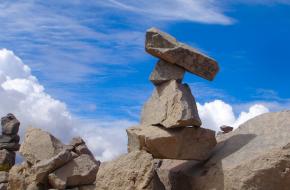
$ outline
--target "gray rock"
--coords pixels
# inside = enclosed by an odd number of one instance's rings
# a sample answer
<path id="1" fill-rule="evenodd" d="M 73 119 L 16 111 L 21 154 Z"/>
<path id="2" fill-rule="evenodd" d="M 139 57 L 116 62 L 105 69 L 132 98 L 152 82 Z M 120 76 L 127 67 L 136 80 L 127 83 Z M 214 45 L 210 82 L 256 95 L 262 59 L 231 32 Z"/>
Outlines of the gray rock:
<path id="1" fill-rule="evenodd" d="M 220 128 L 223 133 L 229 133 L 229 132 L 233 131 L 233 127 L 224 125 L 220 127 Z"/>
<path id="2" fill-rule="evenodd" d="M 181 83 L 183 79 L 185 71 L 183 68 L 178 66 L 174 64 L 172 64 L 162 60 L 159 60 L 156 65 L 154 69 L 149 78 L 152 83 L 156 85 L 159 85 L 165 82 L 167 82 L 171 80 L 175 80 Z"/>
<path id="3" fill-rule="evenodd" d="M 5 150 L 14 151 L 18 151 L 20 147 L 20 144 L 16 143 L 12 143 L 14 142 L 10 143 L 0 143 L 0 150 L 7 149 Z"/>
<path id="4" fill-rule="evenodd" d="M 49 174 L 49 181 L 50 185 L 54 188 L 60 189 L 64 189 L 66 187 L 73 187 L 82 185 L 93 184 L 95 181 L 96 176 L 100 163 L 96 163 L 94 159 L 90 156 L 86 154 L 83 154 L 68 163 L 67 164 L 53 172 L 53 173 Z"/>
<path id="5" fill-rule="evenodd" d="M 8 181 L 8 176 L 9 176 L 8 172 L 4 171 L 0 171 L 0 183 L 7 183 Z"/>
<path id="6" fill-rule="evenodd" d="M 219 67 L 217 62 L 211 58 L 201 53 L 197 50 L 186 45 L 178 42 L 175 38 L 169 35 L 154 28 L 150 28 L 152 29 L 147 30 L 146 36 L 146 40 L 145 45 L 146 51 L 152 55 L 164 60 L 170 63 L 178 65 L 188 71 L 199 76 L 208 80 L 213 80 L 215 76 L 219 71 Z"/>
<path id="7" fill-rule="evenodd" d="M 75 148 L 75 152 L 79 155 L 86 154 L 92 156 L 90 157 L 94 157 L 94 156 L 87 146 L 85 145 L 87 144 L 84 144 L 80 145 L 76 147 Z"/>
<path id="8" fill-rule="evenodd" d="M 19 143 L 20 139 L 19 135 L 0 135 L 0 143 L 11 143 L 11 142 L 15 143 Z"/>
<path id="9" fill-rule="evenodd" d="M 34 164 L 42 160 L 46 160 L 51 158 L 55 156 L 60 152 L 65 149 L 65 145 L 60 142 L 60 140 L 59 140 L 47 132 L 41 130 L 41 129 L 34 128 L 30 128 L 28 129 L 27 129 L 23 143 L 20 148 L 20 154 L 30 163 Z"/>
<path id="10" fill-rule="evenodd" d="M 155 188 L 154 184 L 155 184 L 154 180 L 155 172 L 154 173 L 155 166 L 154 161 L 151 155 L 144 151 L 134 151 L 128 154 L 123 155 L 116 159 L 112 161 L 106 163 L 102 163 L 99 170 L 97 174 L 96 183 L 97 190 L 142 190 L 150 190 L 154 189 L 159 190 L 163 190 Z"/>
<path id="11" fill-rule="evenodd" d="M 0 186 L 0 190 L 7 190 L 8 186 L 8 183 L 1 183 Z"/>
<path id="12" fill-rule="evenodd" d="M 151 126 L 144 126 L 140 127 L 132 127 L 127 129 L 128 139 L 128 150 L 129 152 L 137 150 L 145 150 L 152 154 L 154 158 L 167 159 L 192 160 L 205 160 L 209 158 L 210 153 L 215 146 L 216 145 L 215 132 L 211 130 L 207 129 L 192 127 L 181 128 L 173 129 L 166 129 L 161 127 Z"/>
<path id="13" fill-rule="evenodd" d="M 11 167 L 15 164 L 15 153 L 4 149 L 2 150 L 0 150 L 0 171 L 9 171 Z"/>
<path id="14" fill-rule="evenodd" d="M 157 87 L 156 88 L 151 97 L 145 104 L 142 111 L 141 118 L 141 125 L 161 125 L 167 128 L 172 128 L 190 126 L 200 126 L 201 122 L 198 113 L 195 100 L 191 93 L 189 86 L 186 84 L 181 84 L 174 80 L 172 80 Z"/>
<path id="15" fill-rule="evenodd" d="M 16 118 L 14 115 L 9 113 L 8 115 L 7 113 L 7 116 L 1 118 L 2 134 L 11 135 L 16 135 L 18 133 L 19 129 L 20 123 Z"/>
<path id="16" fill-rule="evenodd" d="M 72 138 L 71 142 L 68 144 L 74 147 L 76 147 L 80 145 L 85 144 L 85 141 L 80 137 L 76 137 Z"/>

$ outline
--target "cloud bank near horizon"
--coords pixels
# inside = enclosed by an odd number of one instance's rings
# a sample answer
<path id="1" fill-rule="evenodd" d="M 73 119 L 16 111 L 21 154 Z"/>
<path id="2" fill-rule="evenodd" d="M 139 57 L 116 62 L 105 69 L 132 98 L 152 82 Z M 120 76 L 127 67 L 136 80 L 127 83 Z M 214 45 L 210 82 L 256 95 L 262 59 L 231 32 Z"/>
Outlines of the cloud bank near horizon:
<path id="1" fill-rule="evenodd" d="M 25 129 L 30 126 L 41 128 L 51 133 L 62 140 L 67 143 L 73 136 L 82 136 L 97 158 L 103 161 L 112 159 L 121 154 L 126 152 L 127 139 L 125 130 L 126 128 L 137 124 L 137 122 L 126 119 L 119 119 L 113 118 L 106 120 L 102 118 L 97 118 L 89 120 L 71 114 L 65 103 L 55 99 L 45 92 L 45 88 L 38 81 L 36 77 L 31 74 L 31 69 L 18 57 L 11 51 L 4 49 L 0 49 L 0 99 L 1 101 L 0 112 L 1 117 L 9 113 L 13 113 L 21 122 L 20 134 L 23 136 Z M 237 118 L 235 115 L 232 106 L 220 100 L 216 100 L 203 104 L 197 104 L 200 115 L 203 122 L 203 127 L 212 129 L 217 131 L 221 125 L 231 125 L 235 127 L 244 122 L 254 117 L 263 113 L 269 112 L 268 108 L 259 104 L 250 105 L 249 110 L 241 112 Z"/>

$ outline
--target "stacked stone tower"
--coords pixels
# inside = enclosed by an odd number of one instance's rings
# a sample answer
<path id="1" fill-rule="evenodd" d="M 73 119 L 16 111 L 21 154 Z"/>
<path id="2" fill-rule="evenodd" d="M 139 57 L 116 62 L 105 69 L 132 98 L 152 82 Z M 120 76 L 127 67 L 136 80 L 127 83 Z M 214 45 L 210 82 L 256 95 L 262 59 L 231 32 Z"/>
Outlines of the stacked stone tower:
<path id="1" fill-rule="evenodd" d="M 0 135 L 0 189 L 6 189 L 8 180 L 8 173 L 11 168 L 15 163 L 16 154 L 15 151 L 18 151 L 20 146 L 19 142 L 20 138 L 18 134 L 20 123 L 13 114 L 8 114 L 8 115 L 2 118 L 1 121 L 2 131 L 2 135 Z"/>
<path id="2" fill-rule="evenodd" d="M 186 71 L 197 75 L 208 80 L 213 80 L 219 69 L 217 62 L 211 58 L 184 44 L 179 42 L 173 37 L 154 28 L 147 30 L 145 46 L 147 52 L 159 59 L 150 77 L 150 81 L 155 85 L 155 89 L 151 97 L 144 105 L 141 116 L 141 122 L 140 126 L 134 127 L 127 129 L 128 137 L 128 151 L 139 150 L 145 150 L 153 155 L 154 158 L 167 159 L 194 160 L 203 160 L 207 159 L 212 148 L 216 145 L 215 132 L 208 129 L 201 128 L 202 123 L 199 116 L 195 100 L 188 85 L 182 83 L 184 75 Z"/>

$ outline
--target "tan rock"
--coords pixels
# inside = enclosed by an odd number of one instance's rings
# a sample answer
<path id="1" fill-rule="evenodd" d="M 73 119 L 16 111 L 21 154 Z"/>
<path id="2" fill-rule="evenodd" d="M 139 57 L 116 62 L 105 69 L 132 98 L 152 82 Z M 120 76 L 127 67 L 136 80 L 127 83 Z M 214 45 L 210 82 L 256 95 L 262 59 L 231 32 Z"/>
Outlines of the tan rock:
<path id="1" fill-rule="evenodd" d="M 8 186 L 8 183 L 1 183 L 0 186 L 0 190 L 7 190 Z"/>
<path id="2" fill-rule="evenodd" d="M 211 58 L 201 53 L 197 50 L 186 45 L 178 42 L 175 38 L 169 35 L 154 28 L 152 28 L 148 30 L 147 29 L 145 47 L 147 52 L 155 56 L 168 62 L 169 63 L 178 65 L 190 72 L 208 80 L 213 80 L 215 76 L 219 71 L 219 67 L 217 62 Z"/>
<path id="3" fill-rule="evenodd" d="M 171 80 L 175 80 L 181 83 L 183 79 L 185 71 L 183 68 L 173 64 L 167 62 L 162 60 L 159 60 L 156 65 L 154 69 L 149 78 L 152 83 L 156 85 L 159 85 L 165 82 L 167 82 Z"/>
<path id="4" fill-rule="evenodd" d="M 194 160 L 205 160 L 209 157 L 210 153 L 215 146 L 216 145 L 215 132 L 211 130 L 207 129 L 191 127 L 172 129 L 166 129 L 161 127 L 151 126 L 143 126 L 141 127 L 132 127 L 127 129 L 128 139 L 128 151 L 130 152 L 136 150 L 145 150 L 152 154 L 154 158 L 167 159 Z"/>
<path id="5" fill-rule="evenodd" d="M 47 132 L 44 131 L 40 129 L 34 128 L 28 128 L 25 134 L 25 138 L 20 148 L 20 154 L 29 162 L 33 164 L 34 164 L 42 160 L 46 160 L 51 158 L 55 156 L 65 148 L 65 145 L 60 142 L 60 140 L 59 140 Z"/>
<path id="6" fill-rule="evenodd" d="M 242 125 L 236 130 L 218 137 L 219 142 L 215 149 L 215 153 L 205 165 L 193 168 L 192 169 L 192 189 L 197 190 L 213 189 L 220 190 L 247 190 L 251 189 L 260 190 L 271 190 L 275 189 L 284 190 L 288 190 L 290 186 L 290 111 L 284 111 L 286 112 L 272 113 L 267 113 L 250 120 Z"/>
<path id="7" fill-rule="evenodd" d="M 152 156 L 144 151 L 135 151 L 128 154 L 120 156 L 120 157 L 112 161 L 106 163 L 102 163 L 98 172 L 96 180 L 96 190 L 147 190 L 158 189 L 153 185 L 157 185 L 154 182 L 154 177 L 155 173 L 154 171 L 155 167 L 154 162 Z"/>
<path id="8" fill-rule="evenodd" d="M 30 174 L 29 178 L 31 179 L 29 180 L 37 183 L 42 183 L 48 176 L 48 174 L 59 168 L 64 165 L 68 162 L 72 160 L 74 158 L 71 152 L 67 150 L 63 150 L 55 156 L 47 160 L 42 160 L 31 167 Z"/>
<path id="9" fill-rule="evenodd" d="M 49 175 L 49 182 L 50 184 L 53 188 L 62 189 L 65 187 L 71 187 L 90 184 L 94 183 L 95 179 L 100 163 L 96 163 L 96 161 L 90 156 L 86 154 L 83 154 L 69 162 Z"/>
<path id="10" fill-rule="evenodd" d="M 9 172 L 8 185 L 8 190 L 26 190 L 27 185 L 25 181 L 26 176 L 29 174 L 29 166 L 26 162 L 23 163 L 19 165 L 14 165 Z"/>
<path id="11" fill-rule="evenodd" d="M 189 86 L 186 84 L 181 84 L 175 81 L 176 80 L 172 80 L 157 87 L 150 99 L 146 102 L 143 108 L 141 117 L 141 121 L 142 125 L 161 125 L 167 128 L 171 128 L 189 126 L 200 126 L 201 122 L 198 113 L 195 100 L 191 93 Z"/>

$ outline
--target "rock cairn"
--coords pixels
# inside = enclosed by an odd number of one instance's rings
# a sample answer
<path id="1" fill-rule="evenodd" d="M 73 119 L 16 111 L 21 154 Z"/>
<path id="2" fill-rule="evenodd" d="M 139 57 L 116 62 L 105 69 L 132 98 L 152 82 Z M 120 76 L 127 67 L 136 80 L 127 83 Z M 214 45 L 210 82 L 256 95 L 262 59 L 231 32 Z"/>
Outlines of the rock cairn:
<path id="1" fill-rule="evenodd" d="M 65 145 L 59 140 L 47 132 L 36 128 L 30 128 L 26 131 L 24 140 L 20 148 L 20 154 L 24 157 L 24 162 L 19 165 L 16 165 L 11 168 L 8 179 L 8 189 L 11 190 L 57 190 L 71 189 L 78 190 L 91 190 L 95 189 L 95 179 L 101 162 L 95 160 L 95 159 L 82 138 L 78 137 L 72 139 L 69 145 Z"/>
<path id="2" fill-rule="evenodd" d="M 210 152 L 216 144 L 215 133 L 214 131 L 200 127 L 202 123 L 199 116 L 195 100 L 188 85 L 182 83 L 184 75 L 186 71 L 197 75 L 208 80 L 213 80 L 219 69 L 217 62 L 211 58 L 184 44 L 179 42 L 173 37 L 154 28 L 147 30 L 145 46 L 147 52 L 159 59 L 149 79 L 155 85 L 155 89 L 151 97 L 144 105 L 141 116 L 141 122 L 140 126 L 134 127 L 127 129 L 128 139 L 128 151 L 141 150 L 145 150 L 154 156 L 154 158 L 167 159 L 192 160 L 206 160 L 209 156 Z"/>
<path id="3" fill-rule="evenodd" d="M 7 188 L 8 178 L 8 173 L 11 168 L 15 163 L 16 154 L 15 151 L 18 151 L 20 146 L 19 143 L 20 138 L 18 134 L 20 123 L 13 114 L 6 114 L 8 115 L 2 118 L 1 117 L 2 134 L 0 137 L 0 190 L 5 189 Z"/>

